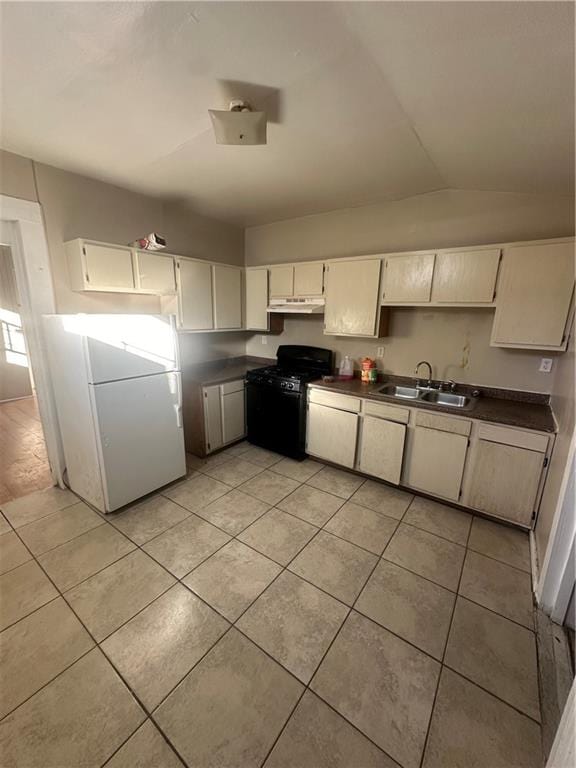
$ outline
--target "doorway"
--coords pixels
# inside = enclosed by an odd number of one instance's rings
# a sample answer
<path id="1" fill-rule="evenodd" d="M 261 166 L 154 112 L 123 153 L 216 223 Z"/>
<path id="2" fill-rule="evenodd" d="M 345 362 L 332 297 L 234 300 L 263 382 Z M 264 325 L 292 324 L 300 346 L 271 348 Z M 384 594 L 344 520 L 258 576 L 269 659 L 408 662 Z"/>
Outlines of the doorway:
<path id="1" fill-rule="evenodd" d="M 17 283 L 12 249 L 7 245 L 0 244 L 0 504 L 53 485 L 53 479 L 50 469 L 29 358 L 27 345 L 21 317 L 21 302 Z"/>

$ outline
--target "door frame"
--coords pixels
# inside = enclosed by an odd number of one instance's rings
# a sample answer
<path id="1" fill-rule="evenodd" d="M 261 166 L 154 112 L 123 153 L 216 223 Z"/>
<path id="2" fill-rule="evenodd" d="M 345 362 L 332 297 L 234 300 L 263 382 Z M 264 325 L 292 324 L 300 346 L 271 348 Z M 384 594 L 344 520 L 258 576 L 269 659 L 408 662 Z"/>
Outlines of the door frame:
<path id="1" fill-rule="evenodd" d="M 42 315 L 56 313 L 51 267 L 41 207 L 38 203 L 0 195 L 0 241 L 11 248 L 21 308 L 20 313 L 28 351 L 30 368 L 32 372 L 51 474 L 55 484 L 65 488 L 63 477 L 65 461 L 47 355 L 47 351 L 43 328 Z"/>
<path id="2" fill-rule="evenodd" d="M 535 589 L 536 597 L 539 605 L 555 623 L 562 624 L 565 618 L 575 581 L 576 520 L 575 509 L 576 437 L 576 431 L 572 436 L 569 452 L 562 480 L 551 531 L 543 563 Z"/>

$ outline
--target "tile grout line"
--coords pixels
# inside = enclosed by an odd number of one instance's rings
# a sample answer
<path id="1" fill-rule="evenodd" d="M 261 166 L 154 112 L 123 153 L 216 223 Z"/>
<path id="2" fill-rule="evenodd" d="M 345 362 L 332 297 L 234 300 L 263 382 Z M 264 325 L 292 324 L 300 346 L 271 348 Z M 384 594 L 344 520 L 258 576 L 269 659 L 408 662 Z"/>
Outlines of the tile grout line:
<path id="1" fill-rule="evenodd" d="M 453 622 L 465 563 L 465 555 L 462 562 L 454 601 L 441 659 L 433 700 L 429 715 L 425 738 L 422 747 L 422 751 L 419 764 L 420 768 L 422 768 L 430 734 L 433 719 L 443 670 L 445 666 L 445 658 L 452 629 Z M 472 529 L 473 521 L 471 519 L 466 540 L 465 551 L 466 552 Z"/>
<path id="2" fill-rule="evenodd" d="M 212 606 L 206 601 L 198 595 L 192 590 L 184 584 L 182 580 L 185 578 L 197 568 L 204 562 L 221 549 L 233 540 L 236 540 L 252 549 L 262 555 L 259 551 L 237 538 L 238 535 L 248 528 L 259 519 L 268 512 L 275 507 L 273 507 L 262 513 L 262 515 L 245 528 L 238 532 L 238 534 L 232 535 L 222 529 L 218 528 L 218 526 L 214 526 L 228 535 L 231 536 L 230 540 L 224 544 L 221 547 L 195 566 L 194 568 L 182 577 L 174 577 L 174 574 L 170 573 L 170 572 L 167 568 L 157 561 L 139 545 L 134 542 L 120 530 L 116 528 L 112 522 L 105 519 L 104 518 L 103 522 L 108 522 L 111 526 L 113 528 L 130 541 L 134 544 L 136 549 L 140 549 L 149 557 L 157 563 L 171 576 L 176 579 L 176 582 L 170 585 L 166 590 L 156 597 L 133 616 L 130 618 L 111 633 L 104 638 L 100 642 L 96 641 L 87 629 L 88 633 L 95 643 L 102 653 L 103 652 L 100 646 L 102 642 L 113 634 L 130 621 L 141 612 L 151 605 L 163 595 L 177 583 L 181 583 L 184 587 L 190 591 L 199 599 L 210 608 L 213 610 L 228 622 L 231 624 L 226 631 L 219 637 L 205 653 L 193 666 L 184 676 L 174 687 L 171 691 L 167 693 L 165 697 L 161 701 L 161 703 L 166 700 L 167 697 L 172 693 L 175 688 L 179 686 L 182 682 L 190 673 L 196 666 L 212 649 L 230 630 L 234 625 L 234 628 L 244 636 L 251 642 L 253 643 L 268 656 L 277 664 L 278 664 L 290 674 L 297 680 L 302 684 L 302 681 L 294 675 L 288 670 L 279 662 L 271 656 L 263 649 L 261 649 L 259 645 L 246 635 L 239 629 L 236 627 L 234 622 L 230 622 L 230 620 L 225 617 L 216 609 Z M 315 676 L 326 655 L 339 634 L 350 614 L 355 608 L 356 603 L 363 591 L 367 583 L 371 577 L 375 569 L 380 561 L 383 557 L 386 549 L 392 538 L 391 536 L 384 549 L 381 556 L 375 555 L 377 558 L 377 560 L 369 575 L 367 577 L 352 606 L 348 606 L 347 604 L 343 603 L 348 608 L 348 612 L 346 617 L 343 621 L 341 625 L 327 649 L 325 653 L 316 668 L 316 670 L 310 680 L 308 685 L 306 685 L 302 694 L 292 711 L 289 715 L 283 727 L 277 737 L 274 743 L 265 759 L 267 759 L 275 744 L 278 739 L 290 720 L 293 713 L 302 697 L 307 690 L 313 690 L 309 688 L 309 684 L 311 683 Z M 329 519 L 320 527 L 318 529 L 312 537 L 302 547 L 288 562 L 286 565 L 281 564 L 277 563 L 281 568 L 281 569 L 277 575 L 269 585 L 259 594 L 255 597 L 252 601 L 244 610 L 235 620 L 235 622 L 239 621 L 239 620 L 250 608 L 259 598 L 284 571 L 289 570 L 289 566 L 292 562 L 305 547 L 313 541 L 321 530 L 324 530 L 324 528 L 332 518 L 342 507 L 345 503 L 349 502 L 351 497 L 348 497 L 348 499 L 343 499 L 341 506 L 337 509 Z M 104 655 L 105 657 L 119 676 L 120 678 L 125 684 L 128 688 L 133 694 L 137 702 L 142 706 L 138 698 L 124 679 L 118 672 L 115 667 L 105 654 Z M 47 603 L 43 604 L 45 605 L 61 596 L 64 597 L 64 595 L 57 586 L 53 583 L 51 578 L 46 574 L 49 579 L 53 584 L 57 591 L 59 593 L 57 597 Z M 353 723 L 352 723 L 344 716 L 345 721 L 350 724 L 353 728 L 363 735 L 366 739 L 367 737 L 369 741 L 371 741 L 363 732 L 356 728 Z M 338 600 L 340 603 L 339 599 L 322 589 L 318 587 L 311 582 L 307 582 L 316 588 L 319 589 L 334 599 Z M 160 731 L 163 736 L 165 737 L 164 733 L 160 727 L 159 727 L 154 719 L 150 713 L 150 718 L 152 721 Z M 83 623 L 75 613 L 69 604 L 67 600 L 65 600 L 66 603 L 71 609 L 74 614 L 83 626 L 85 625 Z M 402 517 L 399 521 L 397 518 L 389 518 L 394 520 L 397 524 L 395 530 L 397 530 L 399 524 L 400 524 Z M 35 555 L 31 554 L 32 560 L 37 561 L 43 572 L 44 570 L 41 565 L 38 561 Z M 324 702 L 334 711 L 337 712 L 338 715 L 342 717 L 342 714 L 335 710 L 328 702 Z M 345 539 L 341 539 L 354 546 L 357 546 L 360 550 L 365 548 L 360 547 L 352 542 L 349 542 Z M 304 485 L 308 485 L 306 481 L 302 482 L 300 481 L 297 487 L 298 488 Z M 62 670 L 57 676 L 43 686 L 47 685 L 55 679 L 66 670 Z M 459 588 L 462 577 L 463 569 L 463 565 L 460 574 L 459 582 L 458 587 Z M 79 657 L 66 668 L 67 669 L 83 657 Z M 413 498 L 404 512 L 403 517 L 406 513 L 415 497 Z M 185 507 L 179 505 L 184 509 L 190 514 L 197 514 L 192 512 Z M 447 638 L 445 645 L 443 657 L 445 654 L 448 640 L 449 632 Z M 118 562 L 118 560 L 122 559 L 132 553 L 125 553 L 127 554 L 113 562 Z M 430 720 L 432 719 L 432 715 L 434 710 L 435 702 L 434 700 L 434 704 L 431 711 L 431 716 Z M 491 695 L 500 700 L 497 696 L 488 691 L 487 694 Z M 315 692 L 312 693 L 317 696 L 323 701 L 322 697 Z M 505 705 L 514 707 L 507 702 L 503 702 Z M 405 642 L 409 642 L 397 635 L 395 635 Z M 110 563 L 110 564 L 106 566 L 100 570 L 105 570 L 105 568 L 114 563 Z M 227 491 L 221 496 L 224 496 L 231 491 Z M 199 515 L 196 516 L 203 520 L 205 519 Z M 520 713 L 527 717 L 532 718 L 524 713 Z M 380 750 L 383 751 L 378 745 L 374 745 Z M 416 649 L 423 653 L 427 653 L 420 649 Z M 166 741 L 172 746 L 170 741 L 165 738 Z M 230 490 L 234 490 L 236 488 L 231 486 Z M 143 706 L 144 711 L 147 712 L 149 711 Z M 471 527 L 468 534 L 468 538 L 469 540 Z M 91 649 L 85 653 L 88 653 L 95 648 L 91 648 Z M 291 515 L 297 519 L 301 519 L 294 515 Z M 336 536 L 336 538 L 342 538 L 334 534 L 330 534 Z M 293 574 L 299 577 L 297 578 L 303 578 L 297 574 Z M 209 521 L 205 521 L 212 525 L 214 524 Z M 25 543 L 26 542 L 22 542 L 27 549 L 28 549 Z M 137 727 L 139 728 L 144 724 L 142 723 Z M 456 609 L 453 609 L 452 618 L 453 620 L 454 610 Z M 379 622 L 374 622 L 378 626 L 382 626 L 377 623 Z M 496 612 L 492 611 L 497 615 L 501 615 Z M 26 617 L 22 617 L 17 621 L 21 621 L 20 620 Z M 368 617 L 365 617 L 369 619 L 367 620 L 374 621 Z M 106 762 L 111 759 L 110 755 Z M 160 705 L 159 703 L 155 709 L 157 709 Z M 469 681 L 475 685 L 474 681 Z M 63 542 L 63 544 L 70 543 L 68 542 Z M 308 487 L 314 488 L 314 486 L 310 486 Z M 295 490 L 289 493 L 293 493 L 296 489 L 293 489 Z M 370 507 L 366 507 L 367 509 L 371 509 Z M 326 531 L 328 534 L 332 532 Z M 369 552 L 367 549 L 363 551 Z M 11 524 L 8 520 L 8 522 L 11 527 Z M 302 580 L 307 581 L 307 578 Z M 178 754 L 177 750 L 173 750 L 177 753 Z M 369 553 L 374 555 L 376 553 Z M 292 570 L 288 572 L 293 573 Z M 436 658 L 435 660 L 437 663 L 438 661 Z M 131 737 L 130 735 L 126 741 Z M 315 489 L 318 490 L 324 490 L 322 489 Z M 17 537 L 22 541 L 19 536 Z M 211 479 L 217 479 L 216 477 Z M 287 479 L 293 479 L 292 477 Z M 336 498 L 342 498 L 341 496 Z M 292 514 L 287 512 L 286 514 Z M 16 533 L 16 529 L 12 529 L 15 531 Z M 455 541 L 450 543 L 456 543 Z M 136 550 L 132 550 L 133 553 Z M 264 557 L 268 557 L 266 554 Z M 436 584 L 436 582 L 430 582 Z M 452 594 L 458 594 L 457 592 Z M 502 617 L 506 619 L 508 617 Z M 73 541 L 74 539 L 68 540 Z M 268 467 L 264 469 L 269 469 Z M 279 511 L 284 511 L 283 509 Z M 303 522 L 308 522 L 307 520 Z M 412 527 L 417 527 L 416 525 Z M 161 533 L 157 535 L 162 535 Z M 435 533 L 431 535 L 436 535 Z M 438 538 L 443 538 L 442 536 Z M 29 560 L 25 562 L 30 562 Z M 402 567 L 401 565 L 397 567 Z M 520 570 L 519 568 L 515 570 Z M 425 578 L 424 576 L 420 578 Z M 442 586 L 441 584 L 437 586 Z M 473 600 L 469 602 L 474 602 Z M 485 607 L 484 605 L 480 607 Z M 32 614 L 27 614 L 28 616 Z M 13 624 L 9 626 L 14 626 Z M 523 626 L 522 624 L 518 626 Z M 390 631 L 389 629 L 385 631 Z M 391 634 L 396 634 L 392 632 Z M 415 648 L 417 646 L 412 646 Z M 213 500 L 217 501 L 218 499 Z M 34 613 L 35 611 L 30 612 Z M 281 476 L 279 472 L 278 474 Z M 255 477 L 259 475 L 255 475 Z M 163 533 L 167 531 L 163 531 Z M 40 606 L 40 608 L 44 606 Z M 526 627 L 522 627 L 526 629 Z M 34 695 L 36 694 L 32 694 L 32 696 Z M 206 476 L 210 477 L 209 475 Z M 446 589 L 445 587 L 442 588 Z M 430 722 L 429 727 L 430 729 Z M 353 491 L 352 496 L 354 492 Z M 320 471 L 322 470 L 317 470 Z M 262 473 L 257 473 L 260 474 Z M 218 481 L 221 482 L 223 481 Z M 286 494 L 289 495 L 291 494 Z M 217 497 L 220 498 L 222 497 Z M 282 497 L 285 498 L 287 497 Z M 214 502 L 209 502 L 212 503 Z M 359 505 L 362 506 L 364 505 Z M 56 510 L 59 511 L 61 510 Z M 371 510 L 374 511 L 376 510 Z M 38 518 L 41 519 L 43 518 Z M 184 521 L 179 521 L 182 522 Z M 175 524 L 176 525 L 179 523 Z M 424 530 L 426 529 L 421 529 Z M 87 532 L 82 532 L 85 533 Z M 78 534 L 81 535 L 83 534 Z M 79 537 L 74 537 L 77 538 Z M 155 538 L 157 537 L 152 537 Z M 143 542 L 146 543 L 148 542 Z M 466 547 L 467 549 L 467 544 Z M 473 551 L 475 550 L 470 550 Z M 482 554 L 484 553 L 479 553 Z M 272 558 L 267 558 L 270 559 Z M 497 561 L 500 562 L 502 561 Z M 515 566 L 510 566 L 513 567 Z M 404 569 L 407 570 L 409 569 Z M 96 574 L 91 574 L 94 575 Z M 418 575 L 420 574 L 415 574 Z M 91 577 L 86 577 L 89 578 Z M 427 580 L 430 581 L 432 580 Z M 78 585 L 73 585 L 76 586 Z M 455 602 L 456 604 L 456 599 Z M 39 609 L 34 609 L 37 610 Z M 491 609 L 486 609 L 489 610 Z M 359 614 L 362 615 L 364 614 Z M 509 620 L 512 621 L 514 620 Z M 410 644 L 412 643 L 407 643 Z M 85 655 L 87 654 L 82 654 Z M 425 654 L 428 655 L 430 654 Z M 455 673 L 458 674 L 460 673 Z M 477 686 L 480 687 L 482 686 Z"/>

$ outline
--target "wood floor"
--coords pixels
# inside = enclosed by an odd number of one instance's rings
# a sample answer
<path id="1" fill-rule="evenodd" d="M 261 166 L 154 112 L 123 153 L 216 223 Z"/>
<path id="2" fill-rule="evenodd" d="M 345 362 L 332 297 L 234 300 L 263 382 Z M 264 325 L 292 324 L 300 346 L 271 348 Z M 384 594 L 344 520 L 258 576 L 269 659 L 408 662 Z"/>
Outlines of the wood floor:
<path id="1" fill-rule="evenodd" d="M 52 480 L 47 459 L 43 434 L 35 397 L 0 403 L 0 503 L 15 499 L 37 490 L 46 488 L 52 485 Z"/>

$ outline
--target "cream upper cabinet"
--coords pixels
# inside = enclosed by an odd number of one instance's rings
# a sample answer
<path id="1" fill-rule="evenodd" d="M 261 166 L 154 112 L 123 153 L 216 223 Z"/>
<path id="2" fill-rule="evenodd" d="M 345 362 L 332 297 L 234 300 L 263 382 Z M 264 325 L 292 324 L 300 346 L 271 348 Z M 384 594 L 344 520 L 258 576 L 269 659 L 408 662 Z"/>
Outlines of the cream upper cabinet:
<path id="1" fill-rule="evenodd" d="M 410 431 L 403 480 L 405 485 L 443 498 L 455 501 L 459 499 L 469 438 L 464 435 L 417 426 Z"/>
<path id="2" fill-rule="evenodd" d="M 178 327 L 183 330 L 213 330 L 212 267 L 210 263 L 184 259 L 180 259 L 176 261 L 177 271 L 178 297 Z"/>
<path id="3" fill-rule="evenodd" d="M 358 414 L 310 402 L 308 406 L 307 433 L 307 452 L 317 457 L 322 458 L 345 467 L 353 468 L 355 462 L 358 422 Z"/>
<path id="4" fill-rule="evenodd" d="M 406 430 L 406 425 L 370 416 L 365 416 L 362 420 L 358 465 L 358 470 L 365 473 L 395 484 L 400 482 Z"/>
<path id="5" fill-rule="evenodd" d="M 491 304 L 495 296 L 496 282 L 501 253 L 500 249 L 479 250 L 448 252 L 440 252 L 436 256 L 433 279 L 431 301 L 441 303 L 454 303 Z"/>
<path id="6" fill-rule="evenodd" d="M 294 294 L 294 266 L 272 266 L 270 269 L 270 298 L 277 298 L 292 297 Z"/>
<path id="7" fill-rule="evenodd" d="M 148 293 L 160 295 L 171 294 L 175 292 L 176 288 L 174 260 L 171 256 L 163 255 L 150 251 L 134 251 L 134 257 L 136 284 L 138 291 Z"/>
<path id="8" fill-rule="evenodd" d="M 267 331 L 269 328 L 269 318 L 267 310 L 268 302 L 268 268 L 255 268 L 253 269 L 247 269 L 245 273 L 245 327 L 249 330 L 260 330 Z"/>
<path id="9" fill-rule="evenodd" d="M 545 457 L 543 453 L 515 446 L 506 445 L 480 439 L 475 448 L 475 455 L 471 471 L 471 482 L 467 505 L 473 508 L 520 524 L 527 527 L 531 525 L 532 517 L 536 507 L 539 485 L 543 469 Z"/>
<path id="10" fill-rule="evenodd" d="M 132 248 L 91 242 L 79 238 L 68 242 L 65 246 L 67 257 L 69 275 L 72 290 L 81 291 L 131 292 L 136 292 L 133 264 Z"/>
<path id="11" fill-rule="evenodd" d="M 325 333 L 337 335 L 368 336 L 372 337 L 376 336 L 379 317 L 379 292 L 381 259 L 374 259 L 341 260 L 330 262 L 327 268 L 326 278 Z"/>
<path id="12" fill-rule="evenodd" d="M 212 265 L 212 282 L 214 317 L 214 329 L 239 329 L 242 325 L 242 270 L 238 267 L 223 265 Z"/>
<path id="13" fill-rule="evenodd" d="M 574 242 L 513 246 L 505 248 L 497 291 L 496 308 L 491 340 L 492 346 L 561 350 L 566 348 L 566 331 L 574 288 Z"/>
<path id="14" fill-rule="evenodd" d="M 298 297 L 319 296 L 323 295 L 324 281 L 324 263 L 312 263 L 308 264 L 304 263 L 294 265 L 294 296 Z"/>
<path id="15" fill-rule="evenodd" d="M 383 288 L 382 299 L 384 304 L 397 303 L 424 303 L 430 301 L 435 256 L 434 252 L 424 254 L 404 254 L 385 257 L 384 265 Z"/>

